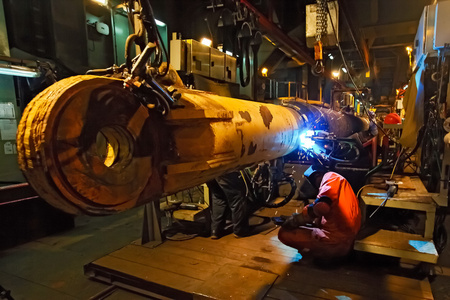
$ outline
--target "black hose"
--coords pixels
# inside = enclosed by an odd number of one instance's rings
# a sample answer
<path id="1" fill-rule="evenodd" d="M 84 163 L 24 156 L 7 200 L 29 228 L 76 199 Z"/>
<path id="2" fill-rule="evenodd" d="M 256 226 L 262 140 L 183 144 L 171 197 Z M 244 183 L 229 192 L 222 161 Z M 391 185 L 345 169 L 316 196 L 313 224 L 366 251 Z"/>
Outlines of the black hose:
<path id="1" fill-rule="evenodd" d="M 366 173 L 365 178 L 368 178 L 377 172 L 381 170 L 381 168 L 386 164 L 383 161 L 382 162 L 370 170 Z"/>
<path id="2" fill-rule="evenodd" d="M 109 67 L 109 68 L 100 69 L 96 69 L 88 70 L 86 73 L 86 75 L 99 75 L 114 74 L 114 69 L 113 67 Z"/>
<path id="3" fill-rule="evenodd" d="M 131 70 L 132 64 L 132 59 L 130 55 L 131 51 L 131 47 L 136 38 L 140 37 L 136 34 L 132 34 L 127 37 L 125 45 L 125 51 L 126 67 L 130 70 Z"/>
<path id="4" fill-rule="evenodd" d="M 240 68 L 240 82 L 242 87 L 246 87 L 250 82 L 250 74 L 251 70 L 249 52 L 250 54 L 250 38 L 243 38 L 241 39 L 242 45 L 241 43 Z M 244 66 L 247 74 L 245 78 L 244 76 Z M 244 60 L 245 62 L 245 67 L 244 64 Z"/>
<path id="5" fill-rule="evenodd" d="M 162 62 L 162 52 L 164 52 L 168 60 L 168 55 L 157 27 L 152 7 L 149 0 L 141 0 L 142 14 L 142 19 L 146 30 L 149 36 L 149 41 L 153 42 L 157 45 L 158 49 L 156 56 L 156 67 L 160 66 Z M 165 72 L 164 76 L 168 72 Z M 162 43 L 162 48 L 161 46 Z"/>
<path id="6" fill-rule="evenodd" d="M 153 78 L 149 83 L 149 85 L 161 95 L 169 105 L 173 105 L 174 104 L 174 100 Z"/>
<path id="7" fill-rule="evenodd" d="M 170 60 L 170 56 L 169 58 L 168 52 L 165 45 L 164 44 L 162 40 L 162 38 L 159 31 L 157 30 L 158 37 L 165 55 L 166 55 L 167 63 L 165 71 L 161 74 L 158 75 L 162 77 L 166 76 L 169 70 Z"/>
<path id="8" fill-rule="evenodd" d="M 278 208 L 283 206 L 287 204 L 293 197 L 295 193 L 297 187 L 294 179 L 290 177 L 289 177 L 284 180 L 289 182 L 291 186 L 291 190 L 290 192 L 281 202 L 277 203 L 265 203 L 264 206 L 268 208 Z"/>
<path id="9" fill-rule="evenodd" d="M 157 99 L 158 104 L 160 104 L 163 108 L 165 110 L 161 111 L 162 116 L 163 115 L 167 115 L 170 111 L 170 106 L 169 104 L 161 94 L 157 91 L 153 89 L 150 89 L 150 93 L 152 93 Z"/>
<path id="10" fill-rule="evenodd" d="M 251 45 L 253 56 L 253 77 L 255 78 L 253 84 L 253 90 L 254 100 L 257 100 L 258 91 L 258 87 L 256 83 L 256 75 L 258 72 L 259 63 L 258 62 L 258 54 L 262 40 L 261 33 L 257 31 L 255 34 L 251 43 Z M 259 37 L 261 40 L 260 42 L 258 39 Z M 250 74 L 248 74 L 248 77 L 250 77 Z"/>

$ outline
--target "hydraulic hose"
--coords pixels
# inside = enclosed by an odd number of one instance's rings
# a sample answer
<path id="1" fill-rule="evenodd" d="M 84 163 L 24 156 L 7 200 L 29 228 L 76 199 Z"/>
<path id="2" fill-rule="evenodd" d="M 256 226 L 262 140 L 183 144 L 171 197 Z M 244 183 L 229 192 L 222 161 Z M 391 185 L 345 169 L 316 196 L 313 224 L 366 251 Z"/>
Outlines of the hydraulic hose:
<path id="1" fill-rule="evenodd" d="M 287 181 L 288 181 L 291 186 L 291 190 L 290 192 L 281 202 L 277 203 L 265 203 L 264 206 L 270 208 L 278 208 L 283 206 L 287 204 L 293 197 L 295 193 L 297 186 L 294 179 L 290 177 L 286 178 L 286 180 Z"/>

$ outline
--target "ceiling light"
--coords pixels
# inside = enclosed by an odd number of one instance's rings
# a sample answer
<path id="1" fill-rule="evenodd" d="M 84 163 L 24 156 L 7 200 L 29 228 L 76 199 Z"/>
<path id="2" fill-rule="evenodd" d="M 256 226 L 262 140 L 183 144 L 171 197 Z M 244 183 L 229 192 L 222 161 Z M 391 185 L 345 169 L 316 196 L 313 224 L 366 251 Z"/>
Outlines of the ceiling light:
<path id="1" fill-rule="evenodd" d="M 166 26 L 167 25 L 163 22 L 156 19 L 155 20 L 156 25 L 162 27 Z"/>
<path id="2" fill-rule="evenodd" d="M 334 60 L 334 56 L 330 53 L 329 52 L 328 57 L 331 59 L 329 60 Z"/>
<path id="3" fill-rule="evenodd" d="M 347 73 L 348 72 L 346 68 L 344 67 L 342 67 L 342 71 L 345 73 Z"/>
<path id="4" fill-rule="evenodd" d="M 340 73 L 339 71 L 333 71 L 332 74 L 333 77 L 335 78 L 339 77 Z"/>
<path id="5" fill-rule="evenodd" d="M 212 43 L 212 40 L 211 40 L 207 38 L 202 38 L 201 42 L 202 44 L 207 46 L 210 47 L 211 47 Z"/>
<path id="6" fill-rule="evenodd" d="M 263 77 L 267 77 L 268 73 L 268 69 L 265 67 L 261 69 L 261 73 Z"/>
<path id="7" fill-rule="evenodd" d="M 27 67 L 10 65 L 2 64 L 0 64 L 0 74 L 5 75 L 23 77 L 35 78 L 40 76 L 40 72 L 36 69 Z"/>
<path id="8" fill-rule="evenodd" d="M 412 47 L 408 46 L 407 48 L 406 46 L 406 50 L 409 56 L 411 54 L 413 50 Z"/>
<path id="9" fill-rule="evenodd" d="M 108 4 L 108 0 L 92 0 L 98 4 L 105 6 L 109 5 Z"/>

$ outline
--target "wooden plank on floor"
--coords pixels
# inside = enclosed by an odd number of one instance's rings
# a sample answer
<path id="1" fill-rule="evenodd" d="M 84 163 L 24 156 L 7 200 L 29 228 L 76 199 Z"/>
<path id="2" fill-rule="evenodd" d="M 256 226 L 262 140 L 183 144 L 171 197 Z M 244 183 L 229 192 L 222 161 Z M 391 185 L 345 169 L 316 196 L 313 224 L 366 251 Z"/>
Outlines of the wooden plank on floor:
<path id="1" fill-rule="evenodd" d="M 231 245 L 215 243 L 215 241 L 206 239 L 196 238 L 196 239 L 177 243 L 172 241 L 169 245 L 185 250 L 189 250 L 216 256 L 222 258 L 239 262 L 239 265 L 254 269 L 261 270 L 278 274 L 282 274 L 293 258 L 280 255 L 276 253 L 270 253 L 260 252 L 252 250 L 244 249 Z M 238 263 L 232 263 L 236 265 Z"/>
<path id="2" fill-rule="evenodd" d="M 204 204 L 198 204 L 196 205 L 200 208 L 197 210 L 193 210 L 179 209 L 174 211 L 173 213 L 173 217 L 179 220 L 192 221 L 197 221 L 206 216 L 206 214 L 210 214 L 208 205 Z"/>
<path id="3" fill-rule="evenodd" d="M 206 295 L 215 299 L 262 299 L 275 281 L 277 279 L 278 275 L 251 269 L 229 265 L 228 264 L 223 266 L 212 276 L 201 285 L 195 293 L 201 295 Z"/>
<path id="4" fill-rule="evenodd" d="M 381 282 L 383 286 L 397 286 L 395 289 L 413 290 L 422 293 L 427 293 L 426 297 L 432 295 L 431 287 L 428 279 L 421 280 L 409 278 L 387 274 L 383 273 L 379 274 L 372 272 L 365 272 L 365 270 L 353 270 L 349 265 L 344 268 L 336 269 L 332 271 L 334 275 L 340 278 L 348 278 L 348 282 Z M 316 270 L 322 272 L 328 272 L 323 270 Z M 317 276 L 321 277 L 322 275 L 318 274 Z"/>
<path id="5" fill-rule="evenodd" d="M 167 294 L 191 294 L 197 290 L 199 286 L 203 284 L 203 281 L 198 279 L 181 275 L 176 273 L 176 270 L 171 271 L 167 271 L 147 266 L 141 264 L 107 255 L 91 263 L 94 267 L 106 269 L 110 272 L 112 272 L 139 279 L 153 285 L 157 289 L 152 292 Z"/>
<path id="6" fill-rule="evenodd" d="M 164 252 L 164 249 L 159 247 L 151 249 L 146 247 L 135 245 L 129 245 L 108 255 L 110 256 L 129 261 L 146 266 L 177 273 L 181 275 L 201 280 L 206 280 L 220 268 L 220 265 L 209 262 L 209 263 L 195 259 L 172 254 Z"/>
<path id="7" fill-rule="evenodd" d="M 267 295 L 268 296 L 263 299 L 268 299 L 289 300 L 313 300 L 324 299 L 325 298 L 319 297 L 313 296 L 303 293 L 296 292 L 274 288 L 275 287 L 271 288 Z M 303 285 L 300 282 L 299 285 Z M 349 298 L 353 300 L 355 299 L 351 298 Z M 334 298 L 332 299 L 336 299 L 338 298 Z M 347 298 L 342 298 L 345 299 Z"/>
<path id="8" fill-rule="evenodd" d="M 244 238 L 236 239 L 233 235 L 229 235 L 225 236 L 220 239 L 213 241 L 216 244 L 228 245 L 236 247 L 240 249 L 244 249 L 251 250 L 259 252 L 270 253 L 275 252 L 279 254 L 284 256 L 291 257 L 295 255 L 298 251 L 296 249 L 287 246 L 280 242 L 278 238 L 278 230 L 275 230 L 266 235 L 261 235 L 257 234 Z"/>
<path id="9" fill-rule="evenodd" d="M 370 298 L 378 294 L 383 299 L 433 299 L 429 283 L 427 280 L 422 281 L 390 275 L 372 276 L 357 276 L 358 273 L 349 276 L 344 273 L 333 270 L 324 270 L 308 267 L 295 266 L 288 270 L 289 276 L 281 276 L 274 286 L 279 289 L 287 290 L 295 292 L 309 293 L 311 295 L 318 295 L 318 291 L 325 288 L 339 291 L 345 293 L 364 296 L 364 298 Z M 303 282 L 302 286 L 298 286 L 298 282 Z"/>
<path id="10" fill-rule="evenodd" d="M 242 256 L 238 259 L 231 259 L 227 257 L 220 255 L 215 255 L 218 253 L 206 253 L 204 248 L 199 249 L 199 251 L 183 248 L 175 247 L 167 245 L 163 245 L 162 250 L 166 252 L 176 254 L 184 257 L 193 258 L 206 262 L 210 262 L 215 263 L 222 265 L 228 264 L 238 266 L 245 267 L 258 270 L 276 274 L 280 275 L 285 273 L 288 267 L 287 263 L 280 262 L 271 260 L 257 256 L 252 255 Z"/>
<path id="11" fill-rule="evenodd" d="M 196 259 L 208 263 L 212 263 L 222 265 L 227 264 L 233 264 L 234 262 L 241 263 L 241 260 L 231 259 L 226 257 L 208 253 L 204 251 L 198 251 L 189 249 L 184 247 L 180 244 L 181 247 L 176 247 L 167 243 L 160 246 L 163 251 L 169 253 L 179 255 L 183 257 Z"/>
<path id="12" fill-rule="evenodd" d="M 277 248 L 277 244 L 273 245 L 269 243 L 266 243 L 260 239 L 253 239 L 249 238 L 239 239 L 231 238 L 228 240 L 222 239 L 218 240 L 214 240 L 198 237 L 188 241 L 184 241 L 181 243 L 171 242 L 170 245 L 200 251 L 239 260 L 245 260 L 250 256 L 256 256 L 282 263 L 290 263 L 298 252 L 293 249 L 284 249 L 284 247 Z M 263 239 L 266 236 L 262 236 Z"/>

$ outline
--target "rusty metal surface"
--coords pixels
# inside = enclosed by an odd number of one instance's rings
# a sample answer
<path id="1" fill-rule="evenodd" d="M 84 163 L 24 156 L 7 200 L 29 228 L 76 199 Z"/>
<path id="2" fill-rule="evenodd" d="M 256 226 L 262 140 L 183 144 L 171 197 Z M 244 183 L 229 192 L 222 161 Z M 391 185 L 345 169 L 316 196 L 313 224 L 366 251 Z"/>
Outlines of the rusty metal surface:
<path id="1" fill-rule="evenodd" d="M 224 97 L 204 92 L 179 89 L 183 96 L 180 101 L 186 108 L 173 110 L 167 119 L 167 123 L 171 130 L 178 159 L 167 166 L 164 190 L 168 195 L 181 186 L 186 188 L 206 181 L 230 170 L 244 167 L 257 162 L 273 159 L 287 154 L 298 147 L 300 131 L 306 128 L 301 116 L 292 109 L 280 106 L 247 101 Z"/>

